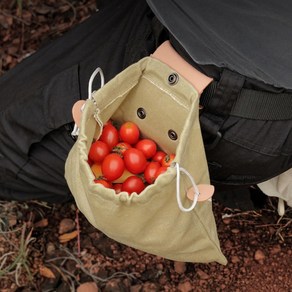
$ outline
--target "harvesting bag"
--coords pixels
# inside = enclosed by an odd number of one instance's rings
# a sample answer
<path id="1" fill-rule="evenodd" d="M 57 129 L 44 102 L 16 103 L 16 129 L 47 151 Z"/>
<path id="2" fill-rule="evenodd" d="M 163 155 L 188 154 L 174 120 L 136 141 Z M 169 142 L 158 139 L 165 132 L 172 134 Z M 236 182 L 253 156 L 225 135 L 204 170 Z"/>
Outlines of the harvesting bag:
<path id="1" fill-rule="evenodd" d="M 214 218 L 212 210 L 212 204 L 210 200 L 198 201 L 200 185 L 209 184 L 209 176 L 199 122 L 199 95 L 192 85 L 167 65 L 158 60 L 151 57 L 145 57 L 123 71 L 97 91 L 93 92 L 92 98 L 87 100 L 83 110 L 78 139 L 70 152 L 65 165 L 65 176 L 78 207 L 92 225 L 114 240 L 137 249 L 169 259 L 177 261 L 206 263 L 215 261 L 221 264 L 226 264 L 226 259 L 221 252 Z M 137 124 L 143 137 L 153 139 L 164 152 L 176 154 L 174 162 L 165 173 L 161 174 L 152 185 L 147 186 L 139 195 L 135 193 L 129 195 L 125 192 L 116 194 L 114 190 L 106 188 L 99 184 L 94 183 L 94 176 L 88 163 L 88 153 L 93 140 L 100 137 L 103 125 L 110 119 L 119 123 L 131 121 Z M 192 187 L 194 191 L 193 200 L 189 199 L 186 194 Z"/>

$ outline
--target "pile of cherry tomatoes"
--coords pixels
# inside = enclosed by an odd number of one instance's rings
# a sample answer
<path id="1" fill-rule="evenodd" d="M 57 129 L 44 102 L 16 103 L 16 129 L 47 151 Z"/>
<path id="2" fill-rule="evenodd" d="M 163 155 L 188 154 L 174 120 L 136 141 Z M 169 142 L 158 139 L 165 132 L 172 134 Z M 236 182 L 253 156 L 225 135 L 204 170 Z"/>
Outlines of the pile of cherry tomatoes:
<path id="1" fill-rule="evenodd" d="M 94 182 L 101 184 L 105 187 L 114 189 L 117 194 L 124 190 L 130 194 L 134 192 L 138 194 L 143 191 L 146 186 L 153 183 L 159 175 L 167 170 L 175 157 L 175 154 L 168 154 L 158 148 L 157 144 L 153 140 L 145 138 L 141 138 L 140 130 L 135 123 L 129 121 L 124 123 L 119 127 L 115 126 L 113 122 L 109 121 L 104 126 L 100 138 L 92 143 L 88 156 L 88 162 L 95 177 Z"/>

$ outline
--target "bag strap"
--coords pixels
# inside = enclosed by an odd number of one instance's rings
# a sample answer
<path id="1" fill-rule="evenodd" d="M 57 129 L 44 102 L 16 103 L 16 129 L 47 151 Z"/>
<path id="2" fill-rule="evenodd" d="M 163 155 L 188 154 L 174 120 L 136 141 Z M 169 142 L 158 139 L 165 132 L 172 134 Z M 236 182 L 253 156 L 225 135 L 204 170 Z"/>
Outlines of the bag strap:
<path id="1" fill-rule="evenodd" d="M 292 93 L 275 93 L 263 91 L 241 88 L 241 89 L 230 111 L 229 115 L 234 116 L 250 119 L 263 120 L 285 120 L 292 119 Z M 219 86 L 219 82 L 213 81 L 203 92 L 200 98 L 200 104 L 208 109 L 213 102 L 211 101 L 215 96 Z M 228 76 L 231 78 L 233 76 Z"/>

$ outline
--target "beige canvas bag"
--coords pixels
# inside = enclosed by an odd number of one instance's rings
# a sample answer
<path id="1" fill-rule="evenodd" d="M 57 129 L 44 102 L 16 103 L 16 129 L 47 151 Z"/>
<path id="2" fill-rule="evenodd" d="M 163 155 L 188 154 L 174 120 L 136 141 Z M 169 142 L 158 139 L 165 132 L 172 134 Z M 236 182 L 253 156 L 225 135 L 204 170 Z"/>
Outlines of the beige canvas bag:
<path id="1" fill-rule="evenodd" d="M 209 176 L 199 122 L 199 98 L 198 93 L 191 84 L 167 65 L 151 57 L 145 57 L 138 62 L 130 66 L 98 90 L 92 94 L 92 98 L 86 101 L 82 115 L 78 139 L 70 152 L 65 165 L 65 176 L 78 207 L 92 225 L 114 240 L 140 250 L 176 261 L 195 262 L 206 263 L 215 261 L 221 264 L 226 264 L 226 259 L 220 249 L 215 221 L 210 200 L 198 201 L 198 191 L 193 202 L 185 194 L 192 187 L 196 188 L 200 184 L 209 184 Z M 153 139 L 164 152 L 176 154 L 173 165 L 156 179 L 155 183 L 145 188 L 142 193 L 129 195 L 125 192 L 117 194 L 111 189 L 106 189 L 102 185 L 94 183 L 94 176 L 87 161 L 89 149 L 93 140 L 99 137 L 103 126 L 110 119 L 119 122 L 131 121 L 136 123 L 140 129 L 143 136 Z M 177 140 L 170 139 L 169 130 L 176 132 Z"/>

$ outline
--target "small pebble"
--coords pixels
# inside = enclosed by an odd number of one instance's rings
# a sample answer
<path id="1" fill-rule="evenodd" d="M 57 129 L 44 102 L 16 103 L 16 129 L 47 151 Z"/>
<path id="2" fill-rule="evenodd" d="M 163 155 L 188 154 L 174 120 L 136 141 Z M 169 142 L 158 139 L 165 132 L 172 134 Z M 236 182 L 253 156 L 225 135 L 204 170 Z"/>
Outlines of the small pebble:
<path id="1" fill-rule="evenodd" d="M 265 255 L 263 251 L 259 249 L 255 252 L 254 258 L 256 261 L 262 264 L 264 259 L 265 259 L 266 256 Z"/>
<path id="2" fill-rule="evenodd" d="M 64 218 L 63 221 L 62 219 L 59 225 L 59 234 L 63 234 L 71 231 L 75 228 L 75 223 L 72 219 L 68 218 Z"/>
<path id="3" fill-rule="evenodd" d="M 176 261 L 175 263 L 174 261 L 174 266 L 175 272 L 179 274 L 183 274 L 186 270 L 186 263 L 184 262 L 180 262 Z"/>

